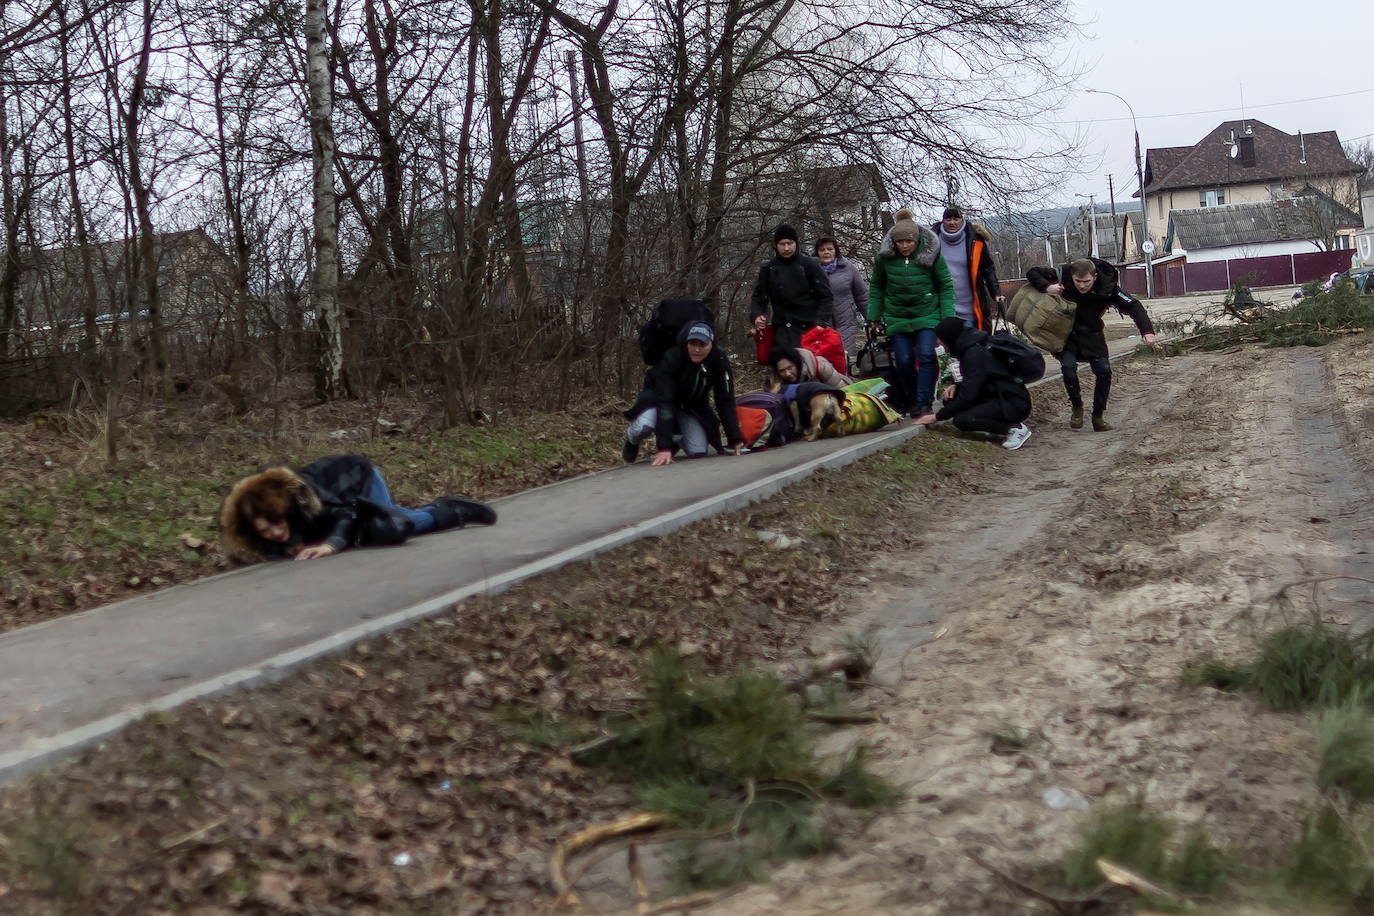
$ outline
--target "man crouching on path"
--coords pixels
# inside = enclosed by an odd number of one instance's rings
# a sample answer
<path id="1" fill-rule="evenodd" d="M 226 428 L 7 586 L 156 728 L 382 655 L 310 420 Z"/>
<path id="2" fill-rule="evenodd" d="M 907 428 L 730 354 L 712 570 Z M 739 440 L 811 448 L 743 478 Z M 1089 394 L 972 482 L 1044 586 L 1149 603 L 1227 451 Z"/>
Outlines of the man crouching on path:
<path id="1" fill-rule="evenodd" d="M 695 321 L 684 326 L 678 337 L 679 345 L 668 351 L 649 373 L 648 385 L 625 415 L 631 421 L 622 455 L 627 463 L 637 460 L 640 443 L 653 431 L 656 438 L 656 452 L 651 463 L 654 468 L 671 464 L 675 448 L 674 436 L 680 437 L 681 447 L 689 458 L 706 457 L 708 446 L 722 452 L 720 428 L 724 423 L 727 440 L 735 455 L 742 454 L 743 442 L 736 411 L 732 372 L 727 353 L 715 344 L 712 326 L 705 321 Z M 714 410 L 709 400 L 713 392 L 715 403 Z"/>
<path id="2" fill-rule="evenodd" d="M 959 317 L 941 319 L 935 333 L 949 352 L 961 362 L 962 381 L 945 389 L 945 402 L 938 412 L 928 413 L 915 419 L 916 424 L 928 426 L 938 421 L 951 420 L 956 428 L 963 432 L 983 433 L 1001 439 L 1002 447 L 1012 450 L 1018 449 L 1031 437 L 1031 431 L 1024 421 L 1031 413 L 1031 399 L 1026 385 L 1012 375 L 1005 365 L 986 345 L 988 333 L 968 327 Z"/>

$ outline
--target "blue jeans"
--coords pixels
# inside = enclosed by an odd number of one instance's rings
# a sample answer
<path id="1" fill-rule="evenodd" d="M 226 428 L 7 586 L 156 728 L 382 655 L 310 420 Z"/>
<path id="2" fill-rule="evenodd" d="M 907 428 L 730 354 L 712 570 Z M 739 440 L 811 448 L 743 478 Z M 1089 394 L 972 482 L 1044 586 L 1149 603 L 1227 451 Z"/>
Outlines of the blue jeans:
<path id="1" fill-rule="evenodd" d="M 369 485 L 366 498 L 371 501 L 383 506 L 396 508 L 407 516 L 414 525 L 414 534 L 418 535 L 430 532 L 434 529 L 436 521 L 433 515 L 425 511 L 398 506 L 394 502 L 389 492 L 388 487 L 378 471 L 374 468 L 372 480 Z"/>
<path id="2" fill-rule="evenodd" d="M 907 399 L 912 413 L 933 404 L 937 369 L 935 354 L 937 339 L 935 329 L 923 329 L 913 332 L 904 332 L 890 335 L 893 348 L 893 356 L 896 366 L 898 383 Z"/>

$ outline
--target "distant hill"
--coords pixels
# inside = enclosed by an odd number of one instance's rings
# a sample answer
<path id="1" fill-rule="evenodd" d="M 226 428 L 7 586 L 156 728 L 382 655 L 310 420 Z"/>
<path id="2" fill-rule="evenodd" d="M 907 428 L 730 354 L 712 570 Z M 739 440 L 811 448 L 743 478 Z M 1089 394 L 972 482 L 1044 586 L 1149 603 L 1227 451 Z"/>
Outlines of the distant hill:
<path id="1" fill-rule="evenodd" d="M 1070 206 L 1045 209 L 1001 216 L 988 216 L 979 220 L 993 232 L 1003 232 L 1011 235 L 1034 236 L 1038 237 L 1062 231 L 1067 223 L 1072 230 L 1072 224 L 1078 220 L 1085 206 Z M 1117 201 L 1115 207 L 1117 214 L 1140 211 L 1140 201 Z M 1111 202 L 1103 203 L 1095 202 L 1095 211 L 1099 213 L 1111 213 Z"/>

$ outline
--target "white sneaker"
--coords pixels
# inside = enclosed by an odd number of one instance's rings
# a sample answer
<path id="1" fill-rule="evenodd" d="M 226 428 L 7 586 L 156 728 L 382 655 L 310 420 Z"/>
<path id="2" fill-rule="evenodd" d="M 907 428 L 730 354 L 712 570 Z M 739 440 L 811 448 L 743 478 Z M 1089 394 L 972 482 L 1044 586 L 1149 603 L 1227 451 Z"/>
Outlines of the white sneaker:
<path id="1" fill-rule="evenodd" d="M 1012 428 L 1006 436 L 1002 445 L 1005 449 L 1012 450 L 1020 449 L 1030 437 L 1032 433 L 1031 429 L 1023 422 Z"/>

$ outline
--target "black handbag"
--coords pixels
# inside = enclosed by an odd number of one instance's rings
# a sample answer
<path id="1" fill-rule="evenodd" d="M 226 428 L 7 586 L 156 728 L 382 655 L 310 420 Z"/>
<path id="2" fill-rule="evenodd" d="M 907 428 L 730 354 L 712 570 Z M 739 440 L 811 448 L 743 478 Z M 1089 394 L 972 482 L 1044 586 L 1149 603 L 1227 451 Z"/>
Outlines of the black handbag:
<path id="1" fill-rule="evenodd" d="M 894 364 L 891 341 L 886 338 L 877 336 L 869 329 L 866 333 L 866 341 L 859 351 L 854 362 L 855 374 L 857 378 L 870 378 L 884 376 L 891 370 Z"/>

